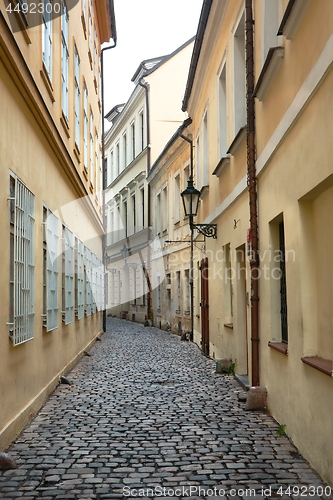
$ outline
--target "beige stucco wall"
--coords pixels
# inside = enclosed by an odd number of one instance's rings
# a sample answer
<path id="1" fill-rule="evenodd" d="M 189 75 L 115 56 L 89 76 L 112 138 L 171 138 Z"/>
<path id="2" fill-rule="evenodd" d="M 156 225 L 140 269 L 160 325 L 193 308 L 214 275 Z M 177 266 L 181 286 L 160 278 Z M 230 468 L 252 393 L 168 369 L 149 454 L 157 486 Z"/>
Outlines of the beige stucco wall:
<path id="1" fill-rule="evenodd" d="M 1 109 L 0 130 L 1 171 L 3 181 L 0 196 L 3 216 L 0 233 L 3 244 L 0 252 L 3 265 L 3 282 L 0 288 L 0 296 L 3 306 L 0 313 L 2 328 L 0 350 L 1 363 L 0 370 L 0 450 L 5 449 L 45 401 L 49 394 L 59 382 L 59 376 L 67 372 L 102 331 L 102 312 L 97 312 L 64 326 L 61 315 L 62 301 L 61 262 L 59 266 L 58 285 L 58 328 L 47 333 L 42 323 L 43 298 L 43 204 L 51 209 L 59 218 L 59 256 L 61 261 L 61 221 L 98 257 L 102 260 L 102 227 L 99 195 L 95 191 L 98 186 L 90 186 L 83 174 L 83 167 L 74 151 L 74 119 L 71 107 L 73 88 L 69 88 L 70 127 L 67 133 L 61 123 L 60 38 L 60 18 L 54 20 L 53 49 L 54 86 L 53 105 L 41 75 L 41 28 L 37 27 L 28 29 L 31 45 L 20 32 L 12 36 L 1 19 L 0 56 L 0 76 Z M 35 196 L 34 251 L 34 339 L 14 347 L 8 335 L 10 251 L 9 234 L 9 181 L 10 171 L 22 181 Z M 86 42 L 80 20 L 80 4 L 70 12 L 70 43 L 75 37 L 81 57 L 81 78 L 84 72 L 90 96 L 90 103 L 94 112 L 97 129 L 99 122 L 98 96 L 95 91 L 88 64 L 88 54 L 85 58 Z M 71 86 L 73 49 L 71 45 L 69 82 Z M 19 45 L 20 53 L 14 41 Z M 28 67 L 33 77 L 27 72 Z"/>

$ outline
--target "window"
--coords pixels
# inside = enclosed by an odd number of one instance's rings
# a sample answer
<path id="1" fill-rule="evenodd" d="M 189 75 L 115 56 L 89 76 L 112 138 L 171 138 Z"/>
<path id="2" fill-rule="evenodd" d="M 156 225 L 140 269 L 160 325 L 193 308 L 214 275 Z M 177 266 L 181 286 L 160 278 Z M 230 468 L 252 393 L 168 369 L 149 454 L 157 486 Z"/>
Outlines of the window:
<path id="1" fill-rule="evenodd" d="M 119 141 L 116 145 L 116 176 L 117 178 L 120 172 L 120 150 Z"/>
<path id="2" fill-rule="evenodd" d="M 156 222 L 155 220 L 156 226 L 156 233 L 160 235 L 161 229 L 161 193 L 158 193 L 156 199 Z"/>
<path id="3" fill-rule="evenodd" d="M 186 269 L 184 273 L 184 313 L 185 315 L 189 315 L 190 313 L 190 278 L 189 269 Z"/>
<path id="4" fill-rule="evenodd" d="M 93 7 L 92 0 L 90 0 L 89 5 L 89 14 L 88 12 L 89 18 L 89 57 L 91 62 L 92 62 L 93 46 L 93 22 L 92 17 Z"/>
<path id="5" fill-rule="evenodd" d="M 85 292 L 85 312 L 86 316 L 90 316 L 92 313 L 92 254 L 88 247 L 84 247 L 84 270 Z"/>
<path id="6" fill-rule="evenodd" d="M 246 96 L 246 78 L 245 71 L 246 67 L 245 54 L 245 36 L 244 13 L 243 14 L 234 35 L 234 79 L 233 83 L 234 87 L 233 101 L 234 109 L 234 136 L 236 136 L 242 127 L 244 127 L 246 123 L 246 104 L 245 100 Z"/>
<path id="7" fill-rule="evenodd" d="M 47 332 L 56 329 L 58 326 L 58 242 L 59 238 L 58 223 L 58 219 L 47 207 L 43 207 L 44 242 L 44 247 L 43 254 L 44 256 L 43 263 L 43 324 Z"/>
<path id="8" fill-rule="evenodd" d="M 133 223 L 133 233 L 136 233 L 136 196 L 134 195 L 132 195 L 132 205 Z"/>
<path id="9" fill-rule="evenodd" d="M 228 148 L 227 127 L 227 99 L 226 76 L 226 65 L 224 65 L 222 70 L 219 76 L 219 154 L 221 158 L 225 157 Z"/>
<path id="10" fill-rule="evenodd" d="M 279 239 L 280 261 L 280 300 L 281 322 L 281 336 L 283 342 L 288 342 L 288 334 L 287 311 L 287 301 L 286 278 L 285 253 L 285 242 L 284 223 L 282 220 L 279 224 Z"/>
<path id="11" fill-rule="evenodd" d="M 127 135 L 125 131 L 123 134 L 123 169 L 125 169 L 127 165 Z"/>
<path id="12" fill-rule="evenodd" d="M 50 80 L 52 80 L 52 10 L 53 12 L 52 0 L 43 0 L 42 19 L 42 49 L 43 61 L 45 69 L 48 75 Z"/>
<path id="13" fill-rule="evenodd" d="M 232 275 L 231 258 L 231 254 L 230 243 L 224 246 L 224 304 L 223 308 L 225 313 L 224 322 L 228 324 L 233 322 L 233 288 Z"/>
<path id="14" fill-rule="evenodd" d="M 123 204 L 123 226 L 125 230 L 125 237 L 129 236 L 128 235 L 128 210 L 127 201 L 124 201 Z"/>
<path id="15" fill-rule="evenodd" d="M 9 334 L 14 346 L 21 344 L 34 338 L 34 246 L 34 215 L 35 197 L 19 179 L 12 174 L 10 177 L 10 275 L 9 328 Z"/>
<path id="16" fill-rule="evenodd" d="M 208 183 L 208 119 L 207 110 L 204 115 L 203 122 L 203 155 L 202 176 L 202 185 L 207 187 Z"/>
<path id="17" fill-rule="evenodd" d="M 79 151 L 80 149 L 80 142 L 81 138 L 80 129 L 80 75 L 80 61 L 76 45 L 74 47 L 74 90 L 75 96 L 74 100 L 75 112 L 75 143 Z"/>
<path id="18" fill-rule="evenodd" d="M 202 185 L 201 175 L 200 164 L 200 153 L 201 155 L 200 146 L 200 137 L 198 134 L 196 141 L 195 159 L 196 169 L 196 187 L 199 191 L 201 189 Z"/>
<path id="19" fill-rule="evenodd" d="M 162 231 L 165 232 L 168 230 L 168 189 L 166 185 L 163 189 L 162 194 L 162 210 L 161 215 Z"/>
<path id="20" fill-rule="evenodd" d="M 113 149 L 110 154 L 110 179 L 111 183 L 113 181 L 115 177 L 114 164 L 114 154 Z"/>
<path id="21" fill-rule="evenodd" d="M 140 118 L 141 136 L 141 150 L 145 149 L 144 148 L 144 117 L 143 110 L 140 114 Z"/>
<path id="22" fill-rule="evenodd" d="M 142 230 L 145 226 L 145 200 L 144 193 L 144 189 L 143 187 L 140 191 L 141 195 L 141 214 Z"/>
<path id="23" fill-rule="evenodd" d="M 66 5 L 64 1 L 62 3 L 62 109 L 63 115 L 68 122 L 68 70 L 69 62 L 68 39 L 68 15 Z"/>
<path id="24" fill-rule="evenodd" d="M 94 160 L 95 156 L 94 147 L 94 117 L 92 111 L 90 111 L 90 161 L 90 180 L 91 184 L 93 184 L 94 176 Z"/>
<path id="25" fill-rule="evenodd" d="M 98 194 L 99 186 L 100 164 L 99 158 L 100 160 L 99 149 L 99 142 L 98 135 L 96 132 L 95 139 L 95 190 Z"/>
<path id="26" fill-rule="evenodd" d="M 180 220 L 180 176 L 179 174 L 175 176 L 174 189 L 174 222 L 175 224 L 179 222 Z"/>
<path id="27" fill-rule="evenodd" d="M 161 314 L 161 277 L 159 274 L 157 277 L 157 313 Z"/>
<path id="28" fill-rule="evenodd" d="M 88 93 L 85 81 L 84 83 L 83 91 L 84 95 L 84 101 L 83 114 L 84 114 L 83 118 L 84 124 L 83 122 L 84 128 L 83 140 L 84 142 L 84 167 L 87 172 L 88 168 Z"/>
<path id="29" fill-rule="evenodd" d="M 180 314 L 181 312 L 181 282 L 180 271 L 176 271 L 176 304 L 175 302 L 176 310 L 176 314 Z"/>
<path id="30" fill-rule="evenodd" d="M 262 51 L 262 65 L 263 65 L 268 53 L 269 49 L 275 47 L 279 45 L 279 38 L 277 35 L 278 30 L 281 19 L 281 0 L 277 0 L 273 2 L 262 2 L 262 10 L 263 8 L 262 17 L 263 21 L 262 26 L 262 39 L 263 41 L 261 49 Z"/>
<path id="31" fill-rule="evenodd" d="M 74 282 L 74 249 L 73 234 L 67 227 L 63 225 L 62 234 L 62 245 L 63 249 L 62 254 L 62 319 L 66 325 L 74 321 L 74 292 L 73 288 Z"/>
<path id="32" fill-rule="evenodd" d="M 131 124 L 131 142 L 132 146 L 131 155 L 132 160 L 136 159 L 135 158 L 135 150 L 136 146 L 135 141 L 135 124 L 134 120 Z"/>
<path id="33" fill-rule="evenodd" d="M 75 315 L 79 321 L 81 319 L 84 317 L 84 245 L 80 240 L 76 238 L 75 251 Z"/>

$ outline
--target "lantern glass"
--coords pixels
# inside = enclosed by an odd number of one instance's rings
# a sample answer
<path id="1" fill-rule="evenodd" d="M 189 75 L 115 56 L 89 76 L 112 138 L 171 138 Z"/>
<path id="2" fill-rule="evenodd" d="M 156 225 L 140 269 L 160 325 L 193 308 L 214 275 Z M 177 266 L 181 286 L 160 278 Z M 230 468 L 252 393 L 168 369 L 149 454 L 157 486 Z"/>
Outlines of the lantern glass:
<path id="1" fill-rule="evenodd" d="M 181 193 L 181 197 L 182 197 L 185 214 L 185 216 L 196 216 L 198 211 L 198 206 L 200 198 L 200 192 L 193 185 L 193 179 L 189 179 L 187 188 Z"/>

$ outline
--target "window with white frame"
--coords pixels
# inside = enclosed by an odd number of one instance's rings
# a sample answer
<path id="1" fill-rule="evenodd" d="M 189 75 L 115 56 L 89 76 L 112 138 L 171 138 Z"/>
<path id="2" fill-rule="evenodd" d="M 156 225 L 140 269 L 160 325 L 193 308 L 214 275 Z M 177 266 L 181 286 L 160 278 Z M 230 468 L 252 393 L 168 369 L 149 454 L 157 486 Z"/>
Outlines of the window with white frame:
<path id="1" fill-rule="evenodd" d="M 82 242 L 76 237 L 75 250 L 75 315 L 79 321 L 81 319 L 84 317 L 84 246 Z"/>
<path id="2" fill-rule="evenodd" d="M 196 187 L 199 191 L 200 190 L 202 186 L 201 169 L 201 164 L 200 166 L 201 159 L 200 140 L 200 136 L 198 135 L 196 139 L 195 157 L 196 171 Z"/>
<path id="3" fill-rule="evenodd" d="M 111 150 L 110 155 L 110 182 L 112 182 L 113 181 L 115 177 L 114 164 L 114 154 L 113 150 Z"/>
<path id="4" fill-rule="evenodd" d="M 233 98 L 234 116 L 234 136 L 236 136 L 242 127 L 244 127 L 246 123 L 246 76 L 245 69 L 246 71 L 245 48 L 245 29 L 244 12 L 234 33 L 233 44 L 234 54 L 233 52 L 234 66 L 233 84 L 234 90 Z"/>
<path id="5" fill-rule="evenodd" d="M 52 82 L 52 10 L 53 12 L 52 0 L 43 0 L 42 9 L 42 53 L 44 66 L 49 78 Z"/>
<path id="6" fill-rule="evenodd" d="M 67 121 L 69 117 L 68 108 L 68 69 L 69 65 L 68 34 L 68 14 L 66 4 L 63 0 L 62 5 L 62 17 L 61 21 L 62 35 L 62 62 L 61 60 L 62 68 L 62 112 Z"/>
<path id="7" fill-rule="evenodd" d="M 82 10 L 82 15 L 84 22 L 84 27 L 86 27 L 86 11 L 87 5 L 86 0 L 82 0 L 81 6 Z"/>
<path id="8" fill-rule="evenodd" d="M 155 221 L 156 233 L 159 234 L 160 234 L 161 230 L 161 225 L 162 227 L 161 220 L 161 193 L 159 192 L 156 197 L 156 206 Z"/>
<path id="9" fill-rule="evenodd" d="M 141 142 L 141 152 L 144 148 L 144 114 L 142 110 L 139 114 L 140 120 L 140 130 Z"/>
<path id="10" fill-rule="evenodd" d="M 141 217 L 142 230 L 145 226 L 145 195 L 144 188 L 143 186 L 140 190 L 141 198 Z"/>
<path id="11" fill-rule="evenodd" d="M 43 224 L 44 232 L 43 263 L 43 325 L 46 329 L 47 332 L 56 329 L 58 326 L 58 312 L 59 308 L 58 303 L 58 259 L 59 223 L 58 219 L 48 207 L 44 206 L 43 209 Z"/>
<path id="12" fill-rule="evenodd" d="M 95 313 L 97 309 L 97 279 L 98 271 L 97 273 L 98 266 L 97 259 L 96 255 L 92 253 L 92 261 L 91 276 L 92 282 L 91 280 L 92 298 L 92 313 Z"/>
<path id="13" fill-rule="evenodd" d="M 181 194 L 180 185 L 180 174 L 175 175 L 174 188 L 174 223 L 177 224 L 180 220 L 180 198 L 181 200 L 180 192 Z"/>
<path id="14" fill-rule="evenodd" d="M 88 33 L 89 39 L 89 56 L 91 61 L 92 61 L 93 47 L 93 13 L 93 5 L 92 0 L 90 0 L 89 3 L 89 10 L 88 14 L 89 18 L 89 35 Z"/>
<path id="15" fill-rule="evenodd" d="M 84 270 L 85 292 L 85 315 L 89 317 L 92 313 L 92 253 L 88 247 L 84 247 Z"/>
<path id="16" fill-rule="evenodd" d="M 121 279 L 121 272 L 119 269 L 117 272 L 117 291 L 118 305 L 122 304 L 121 303 L 122 298 L 121 295 L 121 284 L 122 286 Z"/>
<path id="17" fill-rule="evenodd" d="M 80 150 L 81 133 L 80 128 L 80 108 L 81 110 L 80 101 L 80 60 L 76 45 L 74 47 L 74 90 L 75 98 L 74 96 L 75 119 L 75 142 L 78 149 Z"/>
<path id="18" fill-rule="evenodd" d="M 84 131 L 83 135 L 84 149 L 83 154 L 84 152 L 84 168 L 87 172 L 88 168 L 88 92 L 87 87 L 85 82 L 84 81 L 83 92 L 84 96 L 83 117 L 83 121 Z"/>
<path id="19" fill-rule="evenodd" d="M 123 169 L 125 169 L 127 165 L 127 135 L 126 130 L 123 134 Z"/>
<path id="20" fill-rule="evenodd" d="M 206 111 L 203 118 L 203 154 L 202 175 L 202 184 L 203 186 L 207 186 L 209 182 L 208 181 L 208 112 Z"/>
<path id="21" fill-rule="evenodd" d="M 136 233 L 136 197 L 134 193 L 131 197 L 132 205 L 132 211 L 133 229 L 133 233 Z"/>
<path id="22" fill-rule="evenodd" d="M 9 300 L 9 334 L 14 346 L 21 344 L 34 338 L 34 319 L 35 315 L 34 306 L 34 235 L 35 213 L 35 196 L 14 174 L 10 174 L 10 195 L 9 199 L 10 203 L 10 271 Z"/>
<path id="23" fill-rule="evenodd" d="M 157 313 L 161 313 L 161 277 L 159 274 L 157 277 Z"/>
<path id="24" fill-rule="evenodd" d="M 278 46 L 281 38 L 277 36 L 278 29 L 282 18 L 282 4 L 281 0 L 276 0 L 273 2 L 268 2 L 266 1 L 261 3 L 262 15 L 263 22 L 261 26 L 261 37 L 262 41 L 261 50 L 262 53 L 261 58 L 262 67 L 267 56 L 269 49 Z"/>
<path id="25" fill-rule="evenodd" d="M 115 178 L 118 177 L 118 176 L 120 172 L 120 148 L 119 141 L 116 145 L 116 153 L 115 164 L 116 162 L 115 171 Z"/>
<path id="26" fill-rule="evenodd" d="M 95 157 L 94 146 L 94 117 L 92 112 L 90 109 L 90 152 L 89 150 L 90 158 L 90 180 L 91 184 L 93 184 L 94 178 L 94 161 Z"/>
<path id="27" fill-rule="evenodd" d="M 97 132 L 96 131 L 95 140 L 95 178 L 94 183 L 96 195 L 98 193 L 99 185 L 99 175 L 100 171 L 99 158 L 99 141 Z"/>
<path id="28" fill-rule="evenodd" d="M 161 212 L 162 226 L 162 231 L 165 232 L 168 230 L 168 187 L 164 185 L 162 192 L 162 203 L 161 207 L 162 213 Z"/>
<path id="29" fill-rule="evenodd" d="M 137 267 L 135 264 L 130 267 L 130 289 L 131 301 L 132 305 L 136 305 L 137 301 Z"/>
<path id="30" fill-rule="evenodd" d="M 74 321 L 74 248 L 73 233 L 69 230 L 67 226 L 63 225 L 62 228 L 62 316 L 63 322 L 67 325 Z"/>
<path id="31" fill-rule="evenodd" d="M 219 117 L 219 152 L 220 158 L 226 157 L 228 148 L 227 123 L 227 98 L 226 75 L 226 64 L 224 64 L 220 74 L 218 82 L 219 92 L 219 107 L 218 111 Z"/>
<path id="32" fill-rule="evenodd" d="M 180 314 L 181 312 L 181 275 L 180 271 L 176 271 L 176 291 L 175 304 L 176 314 Z"/>
<path id="33" fill-rule="evenodd" d="M 135 132 L 136 134 L 135 127 L 135 122 L 134 120 L 131 124 L 131 159 L 133 160 L 135 159 L 136 149 L 136 141 Z"/>

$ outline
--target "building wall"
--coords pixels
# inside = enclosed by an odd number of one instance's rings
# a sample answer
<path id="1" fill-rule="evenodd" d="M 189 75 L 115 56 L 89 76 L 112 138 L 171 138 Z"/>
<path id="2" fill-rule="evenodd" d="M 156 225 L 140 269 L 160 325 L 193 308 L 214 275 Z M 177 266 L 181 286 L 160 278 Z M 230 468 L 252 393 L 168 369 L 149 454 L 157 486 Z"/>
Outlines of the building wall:
<path id="1" fill-rule="evenodd" d="M 332 134 L 331 104 L 332 72 L 332 7 L 330 2 L 296 2 L 281 35 L 276 35 L 288 3 L 284 1 L 273 3 L 254 1 L 256 146 L 257 157 L 260 270 L 260 384 L 267 387 L 269 410 L 279 423 L 286 424 L 286 431 L 302 453 L 329 484 L 333 484 L 333 473 L 330 450 L 332 446 L 330 427 L 333 358 L 331 301 L 332 276 L 329 252 L 331 245 L 331 215 L 332 175 L 330 138 Z M 209 264 L 209 311 L 210 355 L 215 358 L 230 357 L 235 363 L 236 375 L 248 374 L 251 384 L 250 274 L 247 235 L 249 216 L 246 169 L 246 139 L 235 140 L 244 111 L 241 96 L 245 74 L 237 72 L 239 57 L 244 47 L 242 18 L 243 2 L 213 2 L 207 25 L 187 111 L 193 122 L 190 130 L 194 139 L 194 177 L 196 187 L 202 188 L 202 198 L 196 222 L 217 223 L 217 239 L 206 241 L 206 254 Z M 196 298 L 194 340 L 199 344 L 202 338 L 200 299 Z M 271 47 L 280 47 L 273 54 L 269 62 L 267 58 Z M 285 316 L 288 336 L 280 324 Z M 282 250 L 285 255 L 285 275 L 281 262 Z M 200 292 L 200 279 L 194 286 Z M 285 276 L 285 287 L 280 273 Z"/>
<path id="2" fill-rule="evenodd" d="M 1 314 L 2 328 L 0 352 L 2 360 L 0 371 L 0 449 L 5 449 L 40 407 L 59 382 L 59 376 L 67 372 L 102 331 L 103 288 L 102 255 L 102 227 L 99 189 L 100 131 L 99 95 L 92 80 L 86 40 L 81 22 L 81 3 L 69 13 L 69 65 L 68 120 L 66 124 L 62 115 L 61 82 L 61 19 L 55 18 L 52 31 L 52 86 L 46 77 L 42 59 L 42 31 L 40 26 L 28 27 L 22 32 L 12 32 L 5 8 L 1 8 L 0 61 L 0 85 L 1 97 L 0 141 L 2 182 L 0 201 L 4 215 L 0 229 L 2 239 L 1 256 L 4 267 L 3 283 L 0 290 L 3 306 Z M 34 324 L 26 341 L 18 342 L 20 317 L 16 316 L 18 297 L 12 294 L 16 284 L 22 298 L 27 282 L 20 272 L 23 248 L 26 248 L 25 237 L 30 239 L 34 257 L 29 292 L 34 313 Z M 51 260 L 58 263 L 56 302 L 52 307 L 54 325 L 45 327 L 46 307 L 50 307 L 50 299 L 44 299 L 52 290 L 46 269 L 51 241 L 45 228 L 49 228 L 45 214 L 53 212 L 57 223 L 58 243 L 53 247 L 55 253 Z M 90 184 L 90 172 L 85 176 L 83 164 L 83 79 L 88 87 L 89 103 L 94 114 L 93 154 L 94 182 Z M 20 210 L 14 208 L 13 192 L 19 201 L 18 194 L 20 187 L 34 203 L 34 234 L 30 238 L 26 224 L 19 235 Z M 81 57 L 81 70 L 78 82 L 81 98 L 79 102 L 81 135 L 79 143 L 75 146 L 74 121 L 74 38 Z M 83 270 L 79 273 L 74 265 L 78 239 L 95 259 L 90 272 L 99 277 L 97 287 Z M 95 293 L 91 312 L 87 308 L 87 300 L 82 305 L 79 320 L 74 311 L 80 306 L 75 288 L 79 280 L 82 285 L 82 298 L 89 291 Z M 97 56 L 99 59 L 100 43 L 111 37 L 111 29 L 97 24 L 97 11 L 94 6 L 94 21 L 97 31 Z M 73 237 L 72 244 L 67 253 L 63 253 L 63 238 L 65 234 Z M 65 306 L 73 313 L 72 319 L 63 317 L 62 312 Z M 18 234 L 22 247 L 14 251 L 13 243 Z M 71 256 L 70 268 L 64 268 L 64 260 Z M 67 282 L 63 299 L 63 273 Z M 27 331 L 24 315 L 22 332 Z M 97 8 L 107 12 L 105 3 Z"/>

